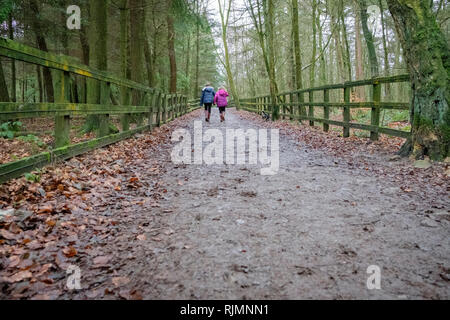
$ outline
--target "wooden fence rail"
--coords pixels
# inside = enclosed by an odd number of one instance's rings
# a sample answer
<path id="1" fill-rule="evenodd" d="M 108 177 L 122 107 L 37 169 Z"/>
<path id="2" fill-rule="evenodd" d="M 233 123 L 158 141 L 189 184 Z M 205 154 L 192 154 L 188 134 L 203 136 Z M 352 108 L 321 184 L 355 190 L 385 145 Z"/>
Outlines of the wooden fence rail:
<path id="1" fill-rule="evenodd" d="M 0 165 L 0 184 L 25 173 L 60 160 L 64 160 L 91 150 L 111 144 L 130 137 L 137 133 L 146 131 L 166 123 L 198 108 L 198 103 L 189 102 L 186 96 L 178 94 L 166 94 L 159 90 L 125 79 L 117 77 L 107 72 L 96 70 L 80 63 L 71 57 L 44 52 L 4 38 L 0 38 L 0 56 L 51 69 L 54 86 L 54 102 L 40 103 L 0 103 L 0 122 L 20 119 L 33 118 L 54 117 L 54 146 L 50 151 L 9 163 Z M 95 139 L 73 145 L 70 144 L 71 116 L 98 115 L 100 125 Z M 87 104 L 75 103 L 73 94 L 74 76 L 81 76 L 89 81 L 96 80 L 100 83 L 100 104 Z M 109 125 L 110 115 L 121 115 L 121 132 L 114 134 L 110 134 Z M 116 85 L 122 95 L 120 101 L 127 101 L 126 105 L 113 105 L 110 100 L 112 85 Z M 130 130 L 130 120 L 133 113 L 137 119 L 137 128 Z M 135 106 L 131 105 L 131 98 L 133 94 L 138 97 L 139 104 Z M 147 119 L 146 125 L 143 120 Z"/>
<path id="2" fill-rule="evenodd" d="M 263 112 L 271 113 L 274 106 L 280 107 L 280 116 L 294 120 L 308 120 L 310 126 L 314 126 L 316 122 L 322 123 L 324 132 L 328 132 L 331 125 L 343 127 L 343 137 L 350 137 L 350 128 L 370 131 L 370 138 L 374 141 L 379 139 L 379 133 L 394 136 L 407 138 L 412 134 L 409 132 L 387 128 L 380 126 L 380 115 L 382 110 L 409 110 L 409 103 L 387 102 L 381 102 L 382 84 L 410 82 L 410 75 L 396 75 L 398 76 L 384 77 L 343 83 L 317 87 L 282 93 L 277 96 L 277 101 L 274 103 L 269 95 L 250 98 L 240 100 L 242 109 L 252 112 L 262 113 Z M 351 102 L 351 89 L 363 86 L 371 86 L 371 101 L 365 102 Z M 351 122 L 351 109 L 367 109 L 371 109 L 371 125 Z M 344 102 L 330 102 L 330 90 L 343 90 Z M 337 108 L 342 109 L 342 115 L 343 121 L 330 120 L 330 109 Z M 323 118 L 315 117 L 315 108 L 323 108 Z M 319 102 L 314 98 L 317 92 L 323 92 L 323 100 Z M 305 94 L 308 94 L 308 102 L 305 102 Z"/>

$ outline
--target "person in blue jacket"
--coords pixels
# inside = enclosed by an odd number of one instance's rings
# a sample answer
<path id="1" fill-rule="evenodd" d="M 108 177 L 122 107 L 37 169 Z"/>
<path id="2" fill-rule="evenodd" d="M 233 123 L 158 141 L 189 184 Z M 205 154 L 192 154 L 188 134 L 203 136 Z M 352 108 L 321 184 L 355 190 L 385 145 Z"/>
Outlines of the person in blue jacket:
<path id="1" fill-rule="evenodd" d="M 210 120 L 212 106 L 214 102 L 215 92 L 214 88 L 212 87 L 210 83 L 207 83 L 205 87 L 202 91 L 201 101 L 200 102 L 200 106 L 204 106 L 205 108 L 205 116 L 206 122 L 209 122 Z"/>

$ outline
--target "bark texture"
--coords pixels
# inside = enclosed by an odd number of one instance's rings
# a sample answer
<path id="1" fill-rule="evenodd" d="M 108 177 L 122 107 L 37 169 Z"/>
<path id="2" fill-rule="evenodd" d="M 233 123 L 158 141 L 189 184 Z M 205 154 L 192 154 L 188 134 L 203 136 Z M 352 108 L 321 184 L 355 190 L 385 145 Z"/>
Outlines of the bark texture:
<path id="1" fill-rule="evenodd" d="M 411 112 L 412 132 L 412 151 L 417 159 L 427 154 L 433 159 L 443 159 L 448 156 L 450 141 L 450 113 L 449 109 L 450 89 L 450 53 L 448 43 L 433 14 L 428 0 L 388 0 L 389 9 L 392 15 L 400 39 L 411 78 L 413 93 Z"/>

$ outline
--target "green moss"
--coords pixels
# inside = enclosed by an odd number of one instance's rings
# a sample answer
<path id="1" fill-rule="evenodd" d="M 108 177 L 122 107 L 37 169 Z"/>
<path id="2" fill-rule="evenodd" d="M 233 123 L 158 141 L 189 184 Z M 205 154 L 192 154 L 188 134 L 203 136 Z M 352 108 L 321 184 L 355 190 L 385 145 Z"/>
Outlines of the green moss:
<path id="1" fill-rule="evenodd" d="M 46 157 L 47 161 L 50 162 L 51 162 L 51 154 L 48 152 L 46 152 L 42 154 L 44 155 L 42 156 Z"/>
<path id="2" fill-rule="evenodd" d="M 423 129 L 427 129 L 434 128 L 434 125 L 432 120 L 424 117 L 418 116 L 420 115 L 415 115 L 414 117 L 413 126 L 414 128 L 419 129 L 419 128 Z"/>
<path id="3" fill-rule="evenodd" d="M 98 145 L 98 140 L 94 139 L 95 140 L 91 140 L 88 142 L 88 146 L 92 148 Z"/>
<path id="4" fill-rule="evenodd" d="M 448 124 L 444 124 L 440 126 L 439 126 L 438 130 L 439 130 L 443 139 L 443 143 L 447 145 L 447 150 L 450 144 L 450 125 Z"/>
<path id="5" fill-rule="evenodd" d="M 63 153 L 63 154 L 68 152 L 68 150 L 69 146 L 63 146 L 65 147 L 61 147 L 57 149 L 58 152 Z"/>
<path id="6" fill-rule="evenodd" d="M 413 131 L 413 137 L 415 148 L 428 155 L 434 160 L 440 160 L 444 159 L 448 156 L 450 144 L 450 125 L 446 123 L 436 126 L 431 119 L 426 118 L 416 115 L 414 116 Z"/>

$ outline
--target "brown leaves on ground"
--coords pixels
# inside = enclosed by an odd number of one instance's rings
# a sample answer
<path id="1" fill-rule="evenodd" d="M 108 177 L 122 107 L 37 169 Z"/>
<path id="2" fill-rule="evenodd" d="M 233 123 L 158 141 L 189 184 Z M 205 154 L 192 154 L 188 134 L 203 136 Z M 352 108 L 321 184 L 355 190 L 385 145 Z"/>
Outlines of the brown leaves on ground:
<path id="1" fill-rule="evenodd" d="M 22 119 L 23 126 L 20 130 L 36 136 L 44 144 L 40 144 L 30 141 L 24 141 L 19 137 L 12 139 L 8 139 L 0 138 L 0 164 L 16 161 L 20 159 L 48 151 L 48 147 L 54 144 L 53 130 L 54 126 L 54 118 L 34 118 L 30 119 Z M 71 144 L 75 144 L 95 138 L 95 132 L 80 135 L 78 128 L 82 126 L 85 120 L 84 117 L 75 117 L 71 119 L 72 127 L 70 133 Z M 119 121 L 113 118 L 113 123 L 117 126 Z"/>
<path id="2" fill-rule="evenodd" d="M 13 180 L 0 186 L 0 271 L 0 299 L 47 299 L 70 298 L 76 293 L 69 291 L 66 285 L 67 277 L 66 270 L 72 265 L 80 267 L 83 273 L 83 279 L 94 279 L 83 287 L 82 296 L 86 298 L 101 298 L 112 295 L 120 299 L 143 299 L 138 288 L 121 288 L 131 284 L 126 275 L 119 275 L 120 267 L 116 262 L 125 259 L 133 259 L 133 255 L 128 248 L 130 240 L 118 237 L 123 228 L 123 234 L 134 233 L 134 240 L 139 243 L 146 239 L 146 235 L 124 228 L 132 221 L 134 212 L 149 212 L 158 208 L 164 189 L 158 178 L 164 169 L 157 156 L 170 141 L 171 131 L 190 119 L 199 115 L 194 112 L 149 133 L 141 134 L 105 148 L 96 150 L 51 167 L 46 167 L 40 171 L 40 183 L 32 183 L 23 178 Z M 120 212 L 120 217 L 110 211 Z M 116 257 L 116 252 L 124 256 Z"/>
<path id="3" fill-rule="evenodd" d="M 363 138 L 352 135 L 348 138 L 342 138 L 342 127 L 337 131 L 333 131 L 333 125 L 328 133 L 324 132 L 321 127 L 310 127 L 306 120 L 302 126 L 296 121 L 283 120 L 275 122 L 267 122 L 257 114 L 245 111 L 239 111 L 237 115 L 244 119 L 254 122 L 263 127 L 270 128 L 278 128 L 280 133 L 294 138 L 305 150 L 312 149 L 334 156 L 336 160 L 334 165 L 342 165 L 354 169 L 361 169 L 368 175 L 376 174 L 399 185 L 400 192 L 417 196 L 423 199 L 422 205 L 441 210 L 446 208 L 445 203 L 450 191 L 450 185 L 447 173 L 450 167 L 450 163 L 441 163 L 435 162 L 432 167 L 426 169 L 414 168 L 414 161 L 394 156 L 406 139 L 381 135 L 378 141 L 374 142 L 367 138 Z"/>

